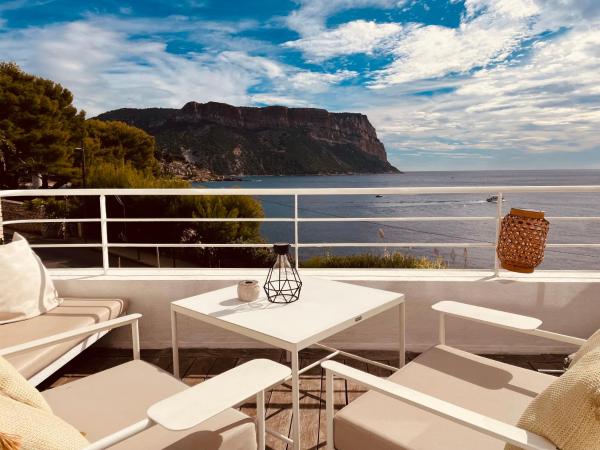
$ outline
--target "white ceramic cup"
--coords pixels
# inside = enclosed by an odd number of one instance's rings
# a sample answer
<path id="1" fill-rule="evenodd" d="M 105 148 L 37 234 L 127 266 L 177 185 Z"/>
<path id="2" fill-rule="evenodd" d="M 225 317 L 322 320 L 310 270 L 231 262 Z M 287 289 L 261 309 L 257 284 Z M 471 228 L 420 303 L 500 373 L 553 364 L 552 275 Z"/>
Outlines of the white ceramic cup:
<path id="1" fill-rule="evenodd" d="M 260 296 L 261 287 L 257 280 L 243 280 L 238 283 L 237 289 L 238 299 L 242 301 L 248 302 L 256 300 Z"/>

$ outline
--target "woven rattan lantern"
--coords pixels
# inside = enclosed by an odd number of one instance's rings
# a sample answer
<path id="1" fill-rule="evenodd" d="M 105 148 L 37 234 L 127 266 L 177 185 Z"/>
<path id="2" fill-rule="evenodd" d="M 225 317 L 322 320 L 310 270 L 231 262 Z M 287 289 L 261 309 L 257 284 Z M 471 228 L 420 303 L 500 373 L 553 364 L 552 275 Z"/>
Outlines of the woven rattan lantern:
<path id="1" fill-rule="evenodd" d="M 544 217 L 544 212 L 524 210 L 512 208 L 510 212 L 502 220 L 497 249 L 497 254 L 503 269 L 523 273 L 532 273 L 537 266 L 543 261 L 544 253 L 550 223 Z"/>

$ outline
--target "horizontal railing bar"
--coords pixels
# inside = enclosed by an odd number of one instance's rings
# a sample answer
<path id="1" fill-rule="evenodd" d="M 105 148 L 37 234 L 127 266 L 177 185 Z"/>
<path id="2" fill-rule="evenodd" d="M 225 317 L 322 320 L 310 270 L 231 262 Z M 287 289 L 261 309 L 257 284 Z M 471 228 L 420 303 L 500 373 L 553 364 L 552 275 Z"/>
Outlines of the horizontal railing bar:
<path id="1" fill-rule="evenodd" d="M 546 247 L 553 248 L 600 248 L 600 243 L 595 243 L 573 244 L 571 243 L 567 244 L 558 243 L 554 244 L 547 244 Z"/>
<path id="2" fill-rule="evenodd" d="M 316 248 L 329 247 L 380 247 L 384 248 L 388 247 L 412 247 L 416 248 L 421 247 L 438 247 L 442 248 L 446 247 L 451 248 L 459 247 L 461 248 L 465 247 L 474 248 L 495 248 L 494 243 L 442 243 L 438 242 L 426 243 L 421 242 L 419 243 L 382 243 L 378 242 L 376 243 L 300 243 L 297 245 L 301 248 L 308 247 Z"/>
<path id="3" fill-rule="evenodd" d="M 76 243 L 74 244 L 30 244 L 30 247 L 35 248 L 98 248 L 102 247 L 102 243 Z"/>
<path id="4" fill-rule="evenodd" d="M 107 218 L 107 222 L 294 222 L 294 218 Z"/>
<path id="5" fill-rule="evenodd" d="M 381 216 L 377 217 L 373 217 L 339 218 L 335 217 L 317 218 L 298 218 L 298 222 L 371 222 L 375 221 L 380 222 L 406 222 L 429 221 L 475 221 L 496 220 L 496 216 L 485 216 L 463 217 L 450 216 L 446 217 L 421 216 L 417 217 L 412 216 L 408 217 L 392 217 Z"/>
<path id="6" fill-rule="evenodd" d="M 131 196 L 155 196 L 240 195 L 257 195 L 281 196 L 304 195 L 308 196 L 335 195 L 409 195 L 432 194 L 462 194 L 466 193 L 481 194 L 488 194 L 497 192 L 510 193 L 600 193 L 600 185 L 579 185 L 575 186 L 465 186 L 443 187 L 393 187 L 371 188 L 271 188 L 263 189 L 259 188 L 247 189 L 225 188 L 221 189 L 209 188 L 164 189 L 160 188 L 148 189 L 67 189 L 4 190 L 0 193 L 0 197 L 71 196 L 89 196 L 108 195 Z"/>
<path id="7" fill-rule="evenodd" d="M 418 243 L 383 243 L 377 242 L 375 243 L 299 243 L 298 247 L 303 248 L 346 247 L 401 247 L 405 248 L 412 247 L 417 248 L 421 247 L 428 248 L 495 248 L 494 243 L 446 243 L 438 242 L 426 243 L 422 242 Z M 270 248 L 274 245 L 271 243 L 262 244 L 244 243 L 224 244 L 204 243 L 108 243 L 108 247 L 115 248 L 215 248 Z M 102 243 L 77 243 L 73 244 L 31 244 L 31 248 L 93 248 L 102 247 Z M 600 248 L 600 243 L 571 243 L 569 244 L 547 244 L 547 248 Z M 296 246 L 291 242 L 291 247 Z"/>
<path id="8" fill-rule="evenodd" d="M 550 221 L 600 221 L 600 216 L 547 216 L 546 219 Z"/>
<path id="9" fill-rule="evenodd" d="M 98 218 L 95 219 L 93 218 L 80 219 L 74 218 L 70 218 L 66 219 L 24 219 L 3 221 L 1 225 L 24 224 L 47 223 L 82 223 L 99 222 L 102 220 Z"/>
<path id="10" fill-rule="evenodd" d="M 244 244 L 238 243 L 231 244 L 197 243 L 159 243 L 155 244 L 151 243 L 108 243 L 108 248 L 126 248 L 130 247 L 135 248 L 205 248 L 271 248 L 274 244 L 258 244 L 248 243 Z M 291 244 L 292 248 L 293 244 Z"/>
<path id="11" fill-rule="evenodd" d="M 380 217 L 362 217 L 348 218 L 344 217 L 320 218 L 298 218 L 298 222 L 384 222 L 451 221 L 479 221 L 496 220 L 495 216 L 450 216 L 446 217 L 424 216 L 394 217 L 378 216 Z M 148 222 L 276 222 L 289 223 L 294 222 L 294 218 L 108 218 L 107 222 L 123 223 Z M 55 219 L 27 219 L 11 220 L 0 222 L 4 225 L 46 223 L 97 223 L 102 221 L 98 218 L 71 218 Z M 600 216 L 584 216 L 580 217 L 572 216 L 559 216 L 555 217 L 545 217 L 551 221 L 600 221 Z"/>

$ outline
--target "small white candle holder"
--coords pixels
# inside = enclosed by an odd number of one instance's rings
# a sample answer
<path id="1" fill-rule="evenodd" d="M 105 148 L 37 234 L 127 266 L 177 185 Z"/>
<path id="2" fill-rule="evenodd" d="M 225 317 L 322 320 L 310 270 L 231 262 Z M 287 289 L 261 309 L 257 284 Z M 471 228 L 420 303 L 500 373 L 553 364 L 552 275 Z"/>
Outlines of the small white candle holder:
<path id="1" fill-rule="evenodd" d="M 245 302 L 250 302 L 258 299 L 261 291 L 261 287 L 257 280 L 243 280 L 238 283 L 237 289 L 238 299 Z"/>

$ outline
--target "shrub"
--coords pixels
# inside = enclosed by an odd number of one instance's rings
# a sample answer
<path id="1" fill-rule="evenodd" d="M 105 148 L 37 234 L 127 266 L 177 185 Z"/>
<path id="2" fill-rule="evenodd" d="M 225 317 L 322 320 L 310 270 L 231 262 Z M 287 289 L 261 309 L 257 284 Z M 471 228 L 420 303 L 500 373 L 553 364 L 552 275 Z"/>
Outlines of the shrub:
<path id="1" fill-rule="evenodd" d="M 365 253 L 348 255 L 334 255 L 314 256 L 304 261 L 301 261 L 301 266 L 305 268 L 400 268 L 423 269 L 443 269 L 447 267 L 446 262 L 441 258 L 433 259 L 404 254 L 400 252 L 394 252 L 386 255 L 369 253 Z"/>
<path id="2" fill-rule="evenodd" d="M 226 196 L 106 196 L 107 216 L 114 218 L 150 218 L 154 217 L 175 218 L 261 218 L 265 215 L 261 204 L 251 196 Z M 261 243 L 260 222 L 133 222 L 110 223 L 108 228 L 109 240 L 113 242 L 150 243 Z M 150 170 L 139 170 L 130 164 L 101 163 L 95 165 L 89 173 L 88 186 L 92 188 L 155 188 L 166 189 L 191 187 L 189 183 L 180 179 L 155 176 Z M 169 253 L 175 257 L 188 260 L 203 266 L 214 267 L 239 267 L 261 265 L 270 258 L 265 252 L 258 249 L 224 248 L 189 248 L 170 249 Z M 86 211 L 97 211 L 97 199 L 93 197 L 80 199 L 79 217 L 87 217 Z M 98 236 L 98 226 L 87 226 L 87 237 Z"/>

